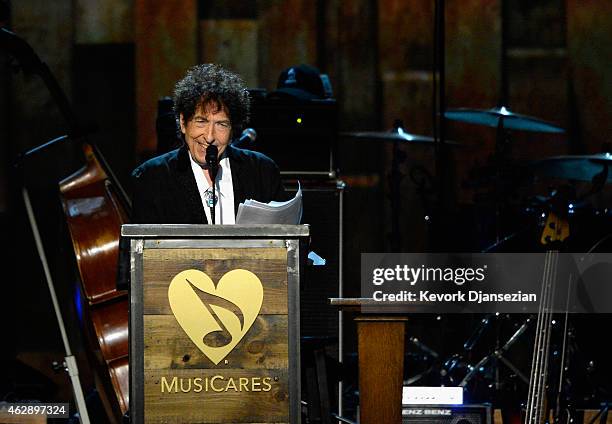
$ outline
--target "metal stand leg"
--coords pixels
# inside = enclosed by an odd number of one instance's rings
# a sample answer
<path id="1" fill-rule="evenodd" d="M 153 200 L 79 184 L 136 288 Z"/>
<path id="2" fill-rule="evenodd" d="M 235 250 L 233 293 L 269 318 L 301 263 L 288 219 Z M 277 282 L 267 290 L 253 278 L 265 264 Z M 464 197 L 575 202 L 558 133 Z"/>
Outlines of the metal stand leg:
<path id="1" fill-rule="evenodd" d="M 607 421 L 607 419 L 610 407 L 612 403 L 603 403 L 601 408 L 597 414 L 592 418 L 588 424 L 594 424 L 597 419 L 599 418 L 599 423 L 601 424 L 605 424 Z"/>
<path id="2" fill-rule="evenodd" d="M 27 189 L 23 186 L 22 193 L 32 232 L 48 285 L 50 295 L 53 305 L 65 350 L 66 355 L 63 364 L 70 377 L 74 395 L 80 420 L 82 424 L 88 424 L 90 423 L 83 392 L 80 384 L 77 364 L 73 355 L 72 355 L 59 305 L 42 243 L 36 220 L 33 211 Z"/>
<path id="3" fill-rule="evenodd" d="M 529 384 L 529 379 L 524 375 L 511 362 L 506 359 L 503 355 L 516 341 L 527 329 L 533 319 L 530 316 L 506 342 L 501 348 L 497 349 L 490 354 L 481 359 L 466 375 L 458 385 L 465 388 L 470 380 L 475 376 L 476 376 L 480 368 L 485 366 L 494 358 L 499 360 L 522 379 L 527 384 Z"/>

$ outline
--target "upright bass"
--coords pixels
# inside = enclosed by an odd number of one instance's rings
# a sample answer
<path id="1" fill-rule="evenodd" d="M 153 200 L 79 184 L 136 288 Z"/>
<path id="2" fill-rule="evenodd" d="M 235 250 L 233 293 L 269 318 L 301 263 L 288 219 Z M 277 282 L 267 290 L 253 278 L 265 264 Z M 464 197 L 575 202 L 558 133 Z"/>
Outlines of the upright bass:
<path id="1" fill-rule="evenodd" d="M 96 384 L 109 419 L 116 421 L 127 411 L 129 403 L 128 320 L 129 299 L 126 291 L 117 289 L 116 279 L 118 266 L 120 230 L 122 224 L 128 222 L 128 204 L 117 184 L 105 169 L 103 160 L 92 145 L 83 143 L 86 164 L 82 169 L 60 182 L 60 196 L 76 259 L 80 278 L 80 300 L 83 312 L 82 324 L 86 333 L 96 371 Z"/>
<path id="2" fill-rule="evenodd" d="M 70 137 L 61 137 L 34 150 L 39 150 L 55 142 L 67 140 L 80 140 L 86 162 L 82 169 L 60 182 L 59 187 L 61 201 L 75 256 L 80 280 L 78 287 L 78 309 L 82 311 L 81 323 L 88 342 L 90 358 L 95 366 L 96 385 L 110 422 L 120 422 L 129 405 L 128 338 L 128 311 L 129 307 L 127 291 L 117 289 L 117 276 L 119 253 L 120 226 L 127 222 L 131 207 L 130 201 L 99 150 L 95 146 L 84 141 L 82 129 L 64 93 L 47 66 L 36 54 L 28 43 L 10 31 L 0 28 L 0 48 L 5 49 L 16 58 L 24 72 L 38 75 L 42 79 L 66 121 Z"/>

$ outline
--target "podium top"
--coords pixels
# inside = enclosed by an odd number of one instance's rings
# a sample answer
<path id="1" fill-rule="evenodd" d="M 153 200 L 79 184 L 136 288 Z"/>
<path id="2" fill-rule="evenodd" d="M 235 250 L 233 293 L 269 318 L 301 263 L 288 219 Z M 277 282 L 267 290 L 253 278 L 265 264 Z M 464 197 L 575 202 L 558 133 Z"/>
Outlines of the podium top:
<path id="1" fill-rule="evenodd" d="M 124 224 L 121 228 L 121 235 L 125 237 L 136 238 L 217 238 L 221 237 L 226 238 L 300 238 L 309 236 L 309 225 L 305 224 L 301 225 L 284 225 L 280 224 L 264 225 L 218 225 L 196 224 Z"/>

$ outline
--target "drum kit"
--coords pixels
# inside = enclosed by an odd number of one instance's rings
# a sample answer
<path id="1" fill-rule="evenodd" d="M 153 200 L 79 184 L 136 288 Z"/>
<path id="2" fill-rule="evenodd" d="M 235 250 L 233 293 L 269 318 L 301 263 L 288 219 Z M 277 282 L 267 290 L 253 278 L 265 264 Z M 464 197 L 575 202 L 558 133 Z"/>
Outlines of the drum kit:
<path id="1" fill-rule="evenodd" d="M 406 376 L 405 385 L 445 385 L 469 388 L 472 395 L 486 400 L 507 398 L 507 402 L 520 401 L 522 395 L 516 395 L 529 384 L 529 365 L 517 358 L 530 356 L 530 336 L 534 332 L 532 318 L 504 316 L 489 314 L 475 321 L 473 333 L 467 336 L 460 352 L 449 356 L 427 345 L 427 341 L 414 337 L 408 337 L 407 367 L 414 371 Z M 505 228 L 496 228 L 495 240 L 484 244 L 481 252 L 528 251 L 538 247 L 539 234 L 544 223 L 543 217 L 558 206 L 560 197 L 573 230 L 573 237 L 568 240 L 567 247 L 568 251 L 607 251 L 612 245 L 612 217 L 606 204 L 593 206 L 592 198 L 603 190 L 606 184 L 612 183 L 612 155 L 609 151 L 595 154 L 554 156 L 522 163 L 521 170 L 527 169 L 530 176 L 559 184 L 546 196 L 532 194 L 521 200 L 521 211 L 534 225 L 528 226 L 521 232 L 504 232 Z M 507 130 L 560 134 L 566 131 L 554 124 L 534 117 L 514 113 L 504 106 L 490 109 L 450 109 L 443 114 L 446 119 L 497 129 L 494 168 L 494 179 L 504 178 L 504 173 L 498 171 L 505 166 L 513 167 L 503 146 L 509 142 Z M 400 181 L 404 176 L 398 168 L 406 155 L 398 147 L 404 145 L 416 145 L 440 148 L 440 141 L 433 137 L 409 133 L 397 121 L 392 130 L 385 132 L 344 132 L 341 137 L 375 143 L 393 143 L 393 155 L 389 180 L 390 190 L 392 229 L 390 251 L 400 251 L 402 245 L 399 239 L 399 223 L 402 215 L 400 207 Z M 413 178 L 418 190 L 431 190 L 437 183 L 435 178 L 424 171 L 425 178 L 418 181 Z M 504 208 L 504 193 L 492 193 L 496 214 L 492 221 L 499 222 L 498 212 Z M 586 182 L 588 189 L 580 195 L 576 190 L 568 190 L 567 186 Z M 444 145 L 452 149 L 461 149 L 463 144 L 453 141 L 443 141 Z M 496 180 L 492 190 L 496 190 L 501 185 Z"/>
<path id="2" fill-rule="evenodd" d="M 607 220 L 609 209 L 612 215 L 612 207 L 608 209 L 605 205 L 592 206 L 589 198 L 601 191 L 607 183 L 612 182 L 612 153 L 607 152 L 585 155 L 569 155 L 548 157 L 517 164 L 509 160 L 505 146 L 508 142 L 507 130 L 557 134 L 565 133 L 564 129 L 550 122 L 530 116 L 514 113 L 505 106 L 488 109 L 471 109 L 467 108 L 449 109 L 443 114 L 446 119 L 493 128 L 497 129 L 495 152 L 493 160 L 493 175 L 488 181 L 493 180 L 491 197 L 494 204 L 494 240 L 478 245 L 480 251 L 498 251 L 507 247 L 515 251 L 517 239 L 525 236 L 503 228 L 500 216 L 503 212 L 506 194 L 503 187 L 513 185 L 512 177 L 520 173 L 523 178 L 527 174 L 532 180 L 552 179 L 566 189 L 569 184 L 577 182 L 590 183 L 590 190 L 583 194 L 571 193 L 564 200 L 568 213 L 576 222 L 577 230 L 589 231 L 579 219 L 589 217 L 597 217 L 599 229 L 602 220 Z M 407 157 L 399 146 L 411 145 L 438 148 L 442 146 L 458 150 L 464 146 L 456 141 L 442 141 L 431 136 L 408 133 L 400 121 L 396 121 L 392 130 L 382 132 L 368 131 L 340 133 L 340 137 L 374 143 L 393 143 L 389 183 L 389 198 L 391 202 L 391 216 L 390 251 L 400 251 L 403 246 L 400 239 L 401 203 L 401 181 L 405 176 L 399 168 Z M 543 223 L 541 216 L 551 210 L 551 194 L 563 191 L 554 187 L 546 195 L 532 194 L 520 200 L 519 212 L 532 221 L 538 221 L 529 231 L 537 230 Z M 417 165 L 411 169 L 410 174 L 423 203 L 426 195 L 436 194 L 435 187 L 441 183 L 422 166 Z M 574 231 L 577 247 L 586 248 L 589 236 Z M 432 226 L 432 212 L 424 215 L 424 225 Z M 432 210 L 431 204 L 423 204 L 424 210 Z M 533 245 L 523 245 L 522 250 L 533 248 Z M 516 166 L 516 173 L 507 170 Z M 532 234 L 527 236 L 537 239 L 537 235 Z M 472 174 L 482 174 L 475 170 Z M 439 205 L 445 204 L 437 199 Z M 600 240 L 593 240 L 593 245 Z"/>

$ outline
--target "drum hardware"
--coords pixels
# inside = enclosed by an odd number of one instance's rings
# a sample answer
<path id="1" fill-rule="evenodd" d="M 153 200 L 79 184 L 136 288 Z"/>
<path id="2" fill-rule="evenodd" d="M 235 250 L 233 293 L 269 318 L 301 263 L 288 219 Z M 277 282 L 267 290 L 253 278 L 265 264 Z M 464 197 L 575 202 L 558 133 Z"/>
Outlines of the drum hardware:
<path id="1" fill-rule="evenodd" d="M 500 347 L 495 348 L 492 352 L 484 357 L 473 366 L 468 366 L 469 371 L 459 383 L 458 385 L 465 388 L 470 381 L 476 376 L 483 371 L 485 367 L 494 360 L 499 361 L 507 367 L 522 380 L 525 384 L 529 384 L 529 379 L 511 362 L 504 355 L 528 328 L 533 320 L 533 317 L 529 316 L 523 323 L 505 343 Z M 480 325 L 474 334 L 479 334 L 478 339 L 482 333 L 489 325 L 494 314 L 491 314 L 482 320 Z M 498 390 L 500 386 L 500 381 L 495 381 L 495 386 Z M 475 339 L 469 348 L 471 349 L 475 343 Z M 499 373 L 495 373 L 497 378 Z"/>
<path id="2" fill-rule="evenodd" d="M 511 317 L 505 314 L 487 314 L 464 344 L 464 352 L 454 354 L 446 359 L 439 370 L 442 385 L 462 387 L 475 400 L 479 394 L 477 382 L 482 382 L 491 393 L 483 396 L 489 396 L 503 392 L 505 396 L 520 392 L 524 389 L 517 390 L 515 384 L 520 381 L 522 387 L 529 387 L 529 377 L 522 371 L 522 367 L 508 356 L 512 348 L 521 341 L 529 341 L 526 331 L 534 331 L 537 316 L 531 315 L 524 320 L 515 323 L 512 335 L 478 360 L 471 362 L 465 359 L 470 348 L 474 347 L 481 336 L 490 329 L 492 324 L 500 324 Z M 549 382 L 547 388 L 555 399 L 551 406 L 555 406 L 555 416 L 558 417 L 569 411 L 568 403 L 573 403 L 576 396 L 577 379 L 582 375 L 592 373 L 593 363 L 588 361 L 577 342 L 575 326 L 562 315 L 551 321 L 556 341 L 551 348 L 551 372 L 556 372 L 560 378 Z M 500 373 L 501 366 L 505 368 L 511 373 L 504 378 Z M 499 401 L 503 403 L 509 400 L 502 396 Z"/>
<path id="3" fill-rule="evenodd" d="M 597 187 L 607 183 L 612 182 L 612 174 L 609 170 L 612 163 L 612 154 L 606 152 L 592 155 L 573 155 L 549 157 L 532 163 L 531 166 L 534 173 L 548 177 L 559 178 L 578 181 L 590 181 Z"/>
<path id="4" fill-rule="evenodd" d="M 401 180 L 406 176 L 400 172 L 400 164 L 405 162 L 407 155 L 399 149 L 399 144 L 395 141 L 393 144 L 392 157 L 391 172 L 389 176 L 391 208 L 391 232 L 389 235 L 391 252 L 400 252 L 401 246 L 400 221 L 401 195 Z M 397 119 L 394 123 L 394 131 L 400 135 L 404 135 L 403 126 L 403 122 Z"/>
<path id="5" fill-rule="evenodd" d="M 403 128 L 400 127 L 390 131 L 379 132 L 375 131 L 351 132 L 344 132 L 340 133 L 340 136 L 353 139 L 372 140 L 381 141 L 404 142 L 408 144 L 423 144 L 425 145 L 432 144 L 436 141 L 433 137 L 405 132 Z M 455 146 L 459 146 L 461 144 L 453 141 L 446 141 L 445 143 Z"/>
<path id="6" fill-rule="evenodd" d="M 591 253 L 595 251 L 596 251 L 597 248 L 607 241 L 612 239 L 612 234 L 608 234 L 606 235 L 600 239 L 595 243 L 593 245 L 588 251 L 587 253 Z"/>
<path id="7" fill-rule="evenodd" d="M 522 130 L 535 132 L 564 133 L 563 129 L 551 123 L 533 117 L 512 113 L 506 106 L 485 110 L 463 108 L 446 111 L 445 117 L 449 119 L 496 128 L 495 151 L 492 159 L 494 210 L 494 216 L 493 221 L 495 237 L 495 243 L 499 243 L 506 235 L 502 226 L 503 216 L 508 209 L 508 201 L 511 197 L 512 191 L 516 189 L 514 174 L 520 171 L 520 167 L 510 161 L 511 140 L 508 130 Z M 519 172 L 518 177 L 521 179 L 530 174 Z"/>
<path id="8" fill-rule="evenodd" d="M 591 217 L 600 216 L 605 219 L 608 212 L 605 208 L 602 215 L 600 210 L 595 211 L 588 207 L 587 199 L 603 190 L 606 184 L 612 181 L 610 169 L 612 162 L 612 156 L 609 152 L 591 155 L 558 156 L 536 161 L 531 164 L 532 171 L 535 175 L 539 175 L 576 181 L 591 182 L 590 188 L 585 193 L 577 193 L 575 187 L 569 184 L 562 184 L 551 192 L 551 196 L 545 199 L 543 203 L 546 209 L 542 213 L 550 211 L 554 214 L 560 214 L 566 217 L 573 216 L 588 208 Z M 607 239 L 607 235 L 595 242 L 591 250 Z M 545 223 L 545 230 L 550 223 Z"/>
<path id="9" fill-rule="evenodd" d="M 429 347 L 422 342 L 416 337 L 411 337 L 407 340 L 419 349 L 419 355 L 420 360 L 425 361 L 432 359 L 433 363 L 427 367 L 427 369 L 415 375 L 404 380 L 403 385 L 406 386 L 412 385 L 431 373 L 436 367 L 436 363 L 440 357 L 439 353 Z"/>
<path id="10" fill-rule="evenodd" d="M 400 144 L 421 145 L 435 147 L 435 139 L 429 136 L 414 134 L 405 131 L 402 120 L 395 120 L 392 130 L 381 132 L 373 131 L 351 132 L 343 132 L 339 134 L 341 137 L 366 141 L 387 142 L 393 142 L 391 168 L 388 178 L 390 193 L 389 197 L 391 204 L 391 231 L 388 236 L 390 243 L 391 252 L 399 252 L 401 248 L 400 217 L 401 209 L 401 183 L 406 175 L 400 171 L 400 165 L 407 160 L 407 154 L 400 149 Z M 417 186 L 417 190 L 423 201 L 423 205 L 426 211 L 430 210 L 429 203 L 424 199 L 427 195 L 432 193 L 434 184 L 433 178 L 423 166 L 416 166 L 410 172 L 411 179 Z M 457 147 L 461 144 L 453 141 L 444 141 L 446 145 Z M 425 222 L 430 223 L 432 214 L 428 212 L 424 218 Z"/>
<path id="11" fill-rule="evenodd" d="M 515 113 L 505 106 L 500 106 L 489 109 L 479 109 L 465 108 L 449 109 L 444 113 L 445 118 L 452 120 L 473 124 L 497 128 L 501 125 L 504 130 L 518 130 L 534 132 L 551 133 L 565 133 L 564 129 L 552 123 L 530 116 Z"/>
<path id="12" fill-rule="evenodd" d="M 445 118 L 469 123 L 497 128 L 495 165 L 496 181 L 496 226 L 500 221 L 500 213 L 503 209 L 504 193 L 501 189 L 501 174 L 500 170 L 507 162 L 509 143 L 507 130 L 516 130 L 547 133 L 564 133 L 565 130 L 552 123 L 524 115 L 516 114 L 506 107 L 500 106 L 489 110 L 467 109 L 449 110 L 443 114 Z M 522 373 L 514 364 L 505 357 L 506 353 L 532 325 L 533 317 L 528 317 L 504 344 L 496 348 L 470 368 L 470 372 L 459 382 L 462 387 L 466 387 L 470 381 L 479 376 L 482 368 L 490 366 L 494 363 L 500 362 L 507 367 L 525 383 L 529 385 L 529 378 Z M 608 165 L 607 158 L 588 158 L 589 164 L 582 164 L 596 169 L 581 170 L 575 166 L 566 164 L 571 168 L 560 177 L 564 178 L 573 172 L 582 177 L 573 179 L 594 182 L 590 194 L 597 192 L 597 188 L 612 178 L 608 172 Z M 465 351 L 470 351 L 486 329 L 491 325 L 492 315 L 484 318 L 480 325 L 464 345 Z M 457 354 L 445 361 L 443 371 L 448 375 L 458 368 L 463 367 L 462 357 Z M 566 213 L 571 214 L 573 209 L 581 201 L 577 196 L 573 196 L 571 201 L 561 202 L 560 206 Z M 502 96 L 501 105 L 507 105 L 507 79 L 504 56 L 502 60 L 502 93 L 505 87 L 506 94 Z M 541 204 L 549 209 L 556 209 L 552 204 L 554 196 L 541 199 Z M 501 238 L 501 229 L 496 227 L 496 245 L 514 235 Z M 502 27 L 503 37 L 502 44 L 505 44 L 505 31 Z M 502 53 L 505 57 L 505 45 L 502 45 Z M 498 380 L 495 385 L 500 385 Z"/>
<path id="13" fill-rule="evenodd" d="M 502 363 L 527 386 L 529 380 L 515 364 L 507 358 L 506 354 L 531 324 L 533 317 L 529 317 L 522 322 L 514 332 L 503 345 L 499 346 L 499 335 L 500 321 L 508 319 L 509 315 L 491 314 L 486 315 L 481 319 L 476 328 L 468 338 L 463 345 L 463 354 L 456 353 L 445 360 L 439 372 L 444 384 L 460 387 L 466 390 L 469 383 L 476 378 L 483 378 L 487 369 L 493 371 L 494 379 L 493 384 L 488 384 L 488 388 L 493 388 L 498 392 L 502 387 L 497 363 Z M 497 324 L 496 329 L 497 333 L 496 340 L 497 345 L 486 355 L 474 364 L 469 363 L 465 358 L 469 353 L 473 353 L 474 349 L 486 331 L 492 330 L 493 324 Z"/>
<path id="14" fill-rule="evenodd" d="M 430 199 L 431 195 L 435 193 L 435 183 L 434 178 L 424 166 L 420 165 L 415 165 L 410 171 L 410 178 L 416 187 L 416 191 L 421 201 L 424 211 L 423 221 L 429 226 L 433 221 L 434 208 Z"/>
<path id="15" fill-rule="evenodd" d="M 550 211 L 554 211 L 568 218 L 574 228 L 568 240 L 572 250 L 588 252 L 599 248 L 604 245 L 608 246 L 612 236 L 612 208 L 605 207 L 595 208 L 589 198 L 600 190 L 594 186 L 585 193 L 576 193 L 575 187 L 565 184 L 552 189 L 548 195 L 533 195 L 526 198 L 521 204 L 519 213 L 522 224 L 509 234 L 501 238 L 499 242 L 492 243 L 483 249 L 481 252 L 540 251 L 539 235 L 546 224 Z M 553 196 L 559 196 L 559 191 L 565 191 L 565 201 L 553 207 Z"/>

